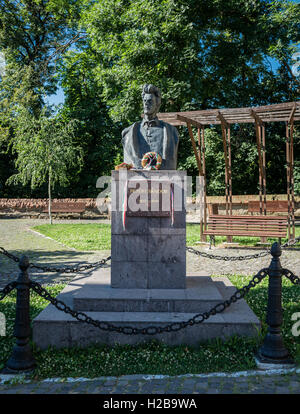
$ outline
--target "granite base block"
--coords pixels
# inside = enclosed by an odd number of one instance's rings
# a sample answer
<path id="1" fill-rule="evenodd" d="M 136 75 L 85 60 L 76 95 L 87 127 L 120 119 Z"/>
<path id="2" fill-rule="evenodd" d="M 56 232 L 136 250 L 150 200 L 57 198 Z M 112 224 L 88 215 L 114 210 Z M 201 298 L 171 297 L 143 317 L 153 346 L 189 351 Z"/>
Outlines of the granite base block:
<path id="1" fill-rule="evenodd" d="M 115 289 L 110 286 L 110 274 L 109 269 L 102 269 L 85 278 L 78 275 L 57 297 L 73 309 L 85 312 L 89 316 L 100 321 L 105 321 L 118 326 L 146 327 L 151 326 L 165 326 L 175 322 L 187 321 L 197 313 L 207 311 L 217 303 L 229 298 L 235 289 L 227 278 L 213 278 L 199 274 L 187 275 L 187 288 L 182 290 L 168 289 L 131 289 Z M 173 345 L 185 344 L 195 346 L 210 339 L 217 338 L 225 339 L 233 335 L 248 336 L 257 336 L 260 328 L 260 321 L 242 298 L 221 313 L 211 317 L 203 323 L 187 327 L 177 332 L 167 332 L 155 335 L 129 335 L 113 332 L 107 332 L 88 324 L 80 322 L 51 305 L 47 306 L 33 321 L 33 340 L 39 348 L 45 349 L 50 345 L 59 348 L 76 346 L 81 347 L 86 347 L 92 344 L 136 344 L 150 341 L 154 339 L 166 344 Z"/>
<path id="2" fill-rule="evenodd" d="M 112 211 L 111 244 L 111 262 L 112 266 L 111 281 L 112 287 L 117 288 L 137 289 L 142 288 L 151 289 L 155 288 L 168 289 L 184 289 L 186 285 L 186 213 L 184 204 L 185 196 L 184 180 L 186 175 L 186 171 L 149 171 L 143 170 L 130 172 L 112 171 L 112 200 L 115 201 L 116 209 Z M 129 185 L 132 178 L 132 184 L 148 180 L 147 188 L 148 194 L 157 196 L 157 192 L 152 189 L 150 181 L 162 178 L 165 184 L 170 188 L 171 180 L 174 176 L 178 178 L 180 185 L 173 183 L 173 188 L 178 188 L 177 197 L 180 201 L 176 202 L 175 190 L 173 200 L 174 200 L 173 209 L 169 206 L 168 217 L 157 216 L 167 212 L 163 210 L 140 212 L 128 210 L 124 217 L 120 202 L 120 194 L 125 192 L 127 179 Z M 171 198 L 171 192 L 167 195 Z M 137 215 L 131 216 L 132 213 Z"/>
<path id="3" fill-rule="evenodd" d="M 113 288 L 124 289 L 185 289 L 186 285 L 186 278 L 182 276 L 185 275 L 185 263 L 179 262 L 165 262 L 162 270 L 162 263 L 152 262 L 143 262 L 113 261 L 111 267 L 112 276 L 111 279 L 111 285 Z"/>

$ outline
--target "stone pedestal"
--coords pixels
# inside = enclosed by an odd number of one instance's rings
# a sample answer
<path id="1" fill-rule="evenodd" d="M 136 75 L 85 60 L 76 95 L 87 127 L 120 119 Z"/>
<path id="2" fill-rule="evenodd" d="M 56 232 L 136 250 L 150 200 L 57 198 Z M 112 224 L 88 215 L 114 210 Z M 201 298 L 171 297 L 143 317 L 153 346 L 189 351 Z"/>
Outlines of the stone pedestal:
<path id="1" fill-rule="evenodd" d="M 157 171 L 131 170 L 129 171 L 112 171 L 112 197 L 111 262 L 112 266 L 111 273 L 111 286 L 115 288 L 166 289 L 184 289 L 186 285 L 186 220 L 184 183 L 186 171 Z"/>
<path id="2" fill-rule="evenodd" d="M 208 311 L 214 306 L 228 298 L 237 290 L 226 277 L 219 277 L 213 278 L 195 273 L 187 275 L 187 284 L 186 289 L 120 289 L 112 288 L 110 284 L 110 268 L 96 270 L 89 276 L 78 275 L 57 297 L 73 309 L 86 313 L 90 317 L 99 321 L 107 322 L 116 326 L 143 328 L 154 326 L 160 327 L 175 323 L 188 321 L 198 313 Z M 212 316 L 201 324 L 196 324 L 175 332 L 166 332 L 154 335 L 126 335 L 113 331 L 103 331 L 93 326 L 79 321 L 57 309 L 51 303 L 33 320 L 33 341 L 40 349 L 47 349 L 50 345 L 57 348 L 70 347 L 85 347 L 95 344 L 106 344 L 112 346 L 119 344 L 137 344 L 155 340 L 168 345 L 183 345 L 198 346 L 205 341 L 217 338 L 224 340 L 233 335 L 248 336 L 257 336 L 260 328 L 260 322 L 245 301 L 241 299 L 219 314 Z"/>
<path id="3" fill-rule="evenodd" d="M 112 201 L 116 201 L 112 208 L 112 225 L 111 270 L 108 266 L 94 271 L 89 275 L 78 275 L 57 297 L 74 310 L 86 313 L 90 318 L 120 327 L 146 328 L 150 326 L 164 327 L 174 323 L 186 322 L 192 319 L 196 314 L 209 311 L 213 307 L 227 299 L 236 291 L 227 278 L 212 278 L 202 273 L 186 274 L 186 230 L 184 200 L 184 183 L 185 171 L 129 171 L 127 177 L 115 170 L 112 174 Z M 214 315 L 200 324 L 196 324 L 177 331 L 151 335 L 128 335 L 117 332 L 101 330 L 94 326 L 77 320 L 57 309 L 51 304 L 33 320 L 33 340 L 38 347 L 45 349 L 50 345 L 58 348 L 75 346 L 84 347 L 94 344 L 136 344 L 155 339 L 169 345 L 198 345 L 203 342 L 215 338 L 225 339 L 233 335 L 256 336 L 260 326 L 260 322 L 245 301 L 242 299 L 219 314 Z M 156 192 L 156 211 L 143 211 L 139 213 L 133 204 L 128 205 L 126 216 L 123 216 L 123 197 L 131 187 L 127 185 L 130 181 L 148 180 L 152 177 L 163 180 L 166 185 L 172 183 L 174 186 L 172 192 Z M 159 194 L 166 194 L 166 209 L 162 208 Z M 148 188 L 141 205 L 148 206 Z M 172 209 L 169 196 L 175 195 L 174 209 Z M 182 201 L 178 195 L 182 194 Z"/>

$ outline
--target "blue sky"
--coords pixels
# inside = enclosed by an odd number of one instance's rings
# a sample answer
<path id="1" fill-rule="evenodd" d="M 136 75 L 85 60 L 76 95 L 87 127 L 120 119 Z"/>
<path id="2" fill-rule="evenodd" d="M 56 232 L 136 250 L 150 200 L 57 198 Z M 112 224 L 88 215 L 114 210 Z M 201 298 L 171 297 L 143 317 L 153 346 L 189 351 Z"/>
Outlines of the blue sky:
<path id="1" fill-rule="evenodd" d="M 54 95 L 52 95 L 47 98 L 47 102 L 52 105 L 57 105 L 64 102 L 65 97 L 62 88 L 59 88 L 56 94 Z"/>

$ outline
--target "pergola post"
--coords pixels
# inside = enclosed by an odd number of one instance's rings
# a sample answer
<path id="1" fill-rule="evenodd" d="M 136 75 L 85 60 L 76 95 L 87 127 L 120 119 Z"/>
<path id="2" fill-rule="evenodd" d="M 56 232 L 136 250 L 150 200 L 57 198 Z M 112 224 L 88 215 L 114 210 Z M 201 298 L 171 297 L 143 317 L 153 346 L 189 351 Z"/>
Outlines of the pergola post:
<path id="1" fill-rule="evenodd" d="M 203 144 L 204 142 L 204 132 L 203 125 L 198 122 L 185 117 L 181 115 L 177 114 L 176 118 L 181 121 L 186 122 L 186 123 L 191 141 L 198 168 L 199 176 L 201 180 L 201 176 L 203 180 L 203 192 L 204 192 L 203 196 L 204 212 L 203 217 L 200 210 L 200 241 L 206 241 L 206 236 L 203 236 L 203 231 L 204 225 L 206 228 L 206 193 L 205 174 L 204 170 L 205 166 L 204 153 L 201 149 L 200 129 L 203 129 Z M 198 137 L 198 143 L 199 149 L 197 152 L 197 148 L 196 144 L 191 125 L 197 127 Z M 202 151 L 202 156 L 200 155 Z M 200 196 L 201 198 L 201 193 Z"/>
<path id="2" fill-rule="evenodd" d="M 202 158 L 203 178 L 203 200 L 204 218 L 204 227 L 206 230 L 207 226 L 207 198 L 206 175 L 205 155 L 205 133 L 204 126 L 202 126 L 202 135 L 201 139 L 202 147 Z M 206 236 L 202 236 L 202 241 L 206 241 Z"/>
<path id="3" fill-rule="evenodd" d="M 265 144 L 265 125 L 253 109 L 251 111 L 251 116 L 254 118 L 255 122 L 256 138 L 258 155 L 259 167 L 259 186 L 260 208 L 260 214 L 267 215 L 266 196 L 266 167 Z"/>
<path id="4" fill-rule="evenodd" d="M 201 198 L 201 202 L 203 214 L 202 214 L 200 209 L 200 240 L 202 241 L 206 241 L 206 237 L 207 236 L 203 235 L 203 230 L 206 229 L 207 223 L 207 215 L 206 208 L 207 210 L 206 201 L 206 186 L 205 163 L 205 143 L 204 130 L 204 126 L 203 126 L 197 130 L 198 136 L 199 158 L 201 161 L 202 167 L 202 171 L 203 175 L 199 175 L 202 182 L 200 186 L 202 190 L 201 195 L 200 193 Z"/>
<path id="5" fill-rule="evenodd" d="M 296 109 L 296 104 L 292 109 L 290 114 L 289 119 L 286 124 L 286 149 L 287 171 L 287 190 L 288 212 L 288 239 L 295 238 L 295 217 L 294 213 L 295 209 L 294 184 L 294 176 L 293 172 L 294 168 L 293 142 L 294 121 L 294 117 Z"/>
<path id="6" fill-rule="evenodd" d="M 262 143 L 262 159 L 263 185 L 263 190 L 264 204 L 263 202 L 264 215 L 268 214 L 267 213 L 267 207 L 266 188 L 266 152 L 265 133 L 265 127 L 264 123 L 262 123 L 260 129 L 261 127 Z"/>
<path id="7" fill-rule="evenodd" d="M 228 151 L 228 160 L 229 186 L 229 201 L 230 215 L 232 215 L 232 173 L 231 154 L 231 144 L 230 127 L 228 123 L 227 126 L 227 133 Z"/>
<path id="8" fill-rule="evenodd" d="M 232 216 L 232 185 L 231 162 L 231 153 L 230 130 L 230 126 L 225 119 L 220 111 L 218 111 L 218 118 L 221 122 L 222 134 L 224 152 L 225 162 L 225 185 L 226 207 L 226 215 L 230 214 Z M 232 236 L 227 236 L 227 242 L 232 242 Z"/>
<path id="9" fill-rule="evenodd" d="M 203 174 L 201 162 L 201 158 L 199 157 L 197 149 L 195 140 L 193 135 L 193 131 L 192 130 L 191 125 L 193 125 L 198 128 L 202 128 L 202 124 L 196 121 L 190 119 L 181 115 L 177 114 L 176 119 L 187 123 L 186 124 L 188 129 L 189 135 L 191 139 L 193 149 L 197 164 L 199 173 L 200 175 L 204 175 Z"/>
<path id="10" fill-rule="evenodd" d="M 256 141 L 258 153 L 259 173 L 259 209 L 261 215 L 267 215 L 266 174 L 266 157 L 265 124 L 272 122 L 286 122 L 286 149 L 287 171 L 288 227 L 288 233 L 290 238 L 295 236 L 295 216 L 294 175 L 293 171 L 294 165 L 293 142 L 294 122 L 300 121 L 300 101 L 297 101 L 256 107 L 195 110 L 191 111 L 162 113 L 158 114 L 158 118 L 175 126 L 187 125 L 199 171 L 199 175 L 203 181 L 203 186 L 204 212 L 200 218 L 201 228 L 200 235 L 203 236 L 203 227 L 207 228 L 205 160 L 204 127 L 211 125 L 221 125 L 225 160 L 225 184 L 226 206 L 226 214 L 232 214 L 232 185 L 230 127 L 231 124 L 254 123 L 256 134 Z M 192 126 L 198 128 L 198 146 L 197 146 L 193 135 Z"/>

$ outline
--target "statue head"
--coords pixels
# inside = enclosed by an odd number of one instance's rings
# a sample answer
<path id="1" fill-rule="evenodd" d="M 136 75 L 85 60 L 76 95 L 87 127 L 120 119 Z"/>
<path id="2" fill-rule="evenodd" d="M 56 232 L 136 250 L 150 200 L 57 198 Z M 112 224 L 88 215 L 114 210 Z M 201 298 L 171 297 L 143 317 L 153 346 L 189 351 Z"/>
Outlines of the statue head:
<path id="1" fill-rule="evenodd" d="M 151 84 L 145 84 L 143 87 L 142 93 L 143 105 L 144 113 L 147 117 L 151 118 L 155 118 L 156 115 L 159 110 L 161 103 L 161 93 L 159 89 L 155 86 Z"/>

